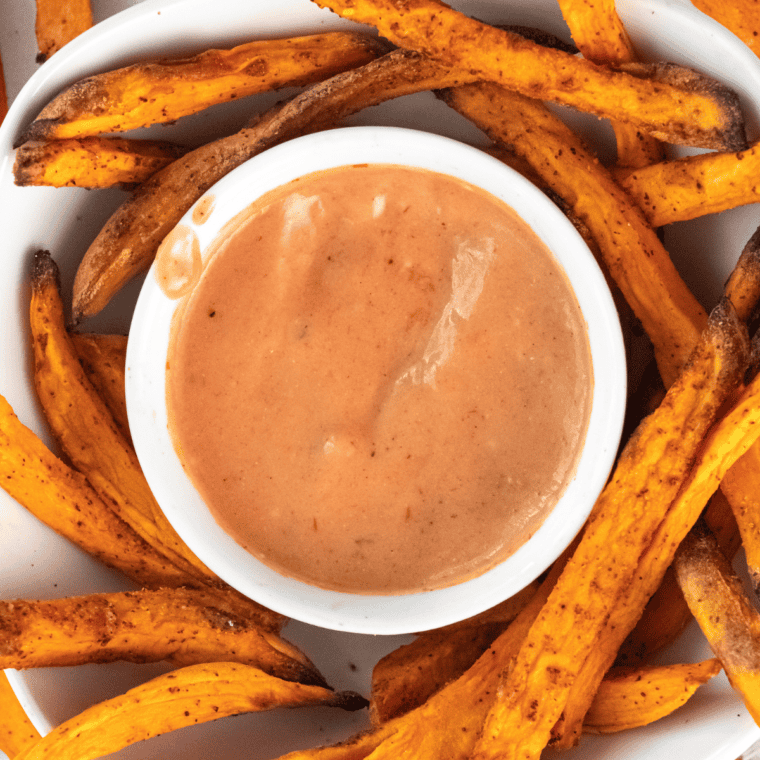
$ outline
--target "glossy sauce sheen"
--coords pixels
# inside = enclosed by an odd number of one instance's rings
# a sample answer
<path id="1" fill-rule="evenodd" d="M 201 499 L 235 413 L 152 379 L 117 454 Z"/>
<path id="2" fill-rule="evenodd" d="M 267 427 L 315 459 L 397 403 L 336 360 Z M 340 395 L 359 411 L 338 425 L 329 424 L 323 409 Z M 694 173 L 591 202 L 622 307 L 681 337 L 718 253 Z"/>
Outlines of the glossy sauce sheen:
<path id="1" fill-rule="evenodd" d="M 370 594 L 406 593 L 450 585 L 481 573 L 512 553 L 538 528 L 573 477 L 587 427 L 593 378 L 585 323 L 565 276 L 538 238 L 507 206 L 484 192 L 446 176 L 421 170 L 381 165 L 346 167 L 305 177 L 265 196 L 224 233 L 176 323 L 167 376 L 170 428 L 183 464 L 222 527 L 253 554 L 283 574 L 329 589 Z"/>

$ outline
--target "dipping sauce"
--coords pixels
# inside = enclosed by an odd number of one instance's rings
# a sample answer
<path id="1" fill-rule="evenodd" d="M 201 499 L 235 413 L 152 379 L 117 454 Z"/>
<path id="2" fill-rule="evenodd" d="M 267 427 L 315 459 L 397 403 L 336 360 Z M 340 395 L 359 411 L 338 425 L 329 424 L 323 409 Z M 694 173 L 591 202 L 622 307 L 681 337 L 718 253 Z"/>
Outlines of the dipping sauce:
<path id="1" fill-rule="evenodd" d="M 444 587 L 481 574 L 511 554 L 535 532 L 572 480 L 583 444 L 590 410 L 593 378 L 585 321 L 564 273 L 544 245 L 514 211 L 490 194 L 444 174 L 390 165 L 360 165 L 319 172 L 283 186 L 256 202 L 221 235 L 176 320 L 167 371 L 167 399 L 171 433 L 184 467 L 222 528 L 257 558 L 283 574 L 331 590 L 367 594 L 399 594 Z"/>

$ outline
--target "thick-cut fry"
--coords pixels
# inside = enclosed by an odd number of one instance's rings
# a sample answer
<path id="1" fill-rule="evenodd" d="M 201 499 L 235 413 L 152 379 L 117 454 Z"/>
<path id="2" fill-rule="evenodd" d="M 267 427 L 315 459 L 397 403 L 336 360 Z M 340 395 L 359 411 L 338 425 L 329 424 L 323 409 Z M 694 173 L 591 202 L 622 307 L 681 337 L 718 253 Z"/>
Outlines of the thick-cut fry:
<path id="1" fill-rule="evenodd" d="M 35 385 L 46 416 L 55 437 L 74 465 L 87 479 L 106 502 L 113 505 L 119 516 L 178 567 L 199 580 L 216 580 L 213 575 L 188 548 L 172 528 L 158 506 L 143 475 L 134 451 L 118 430 L 109 411 L 85 375 L 65 326 L 56 265 L 48 253 L 39 251 L 35 256 L 32 277 L 32 293 L 30 317 L 35 363 Z"/>
<path id="2" fill-rule="evenodd" d="M 125 372 L 127 336 L 111 334 L 79 333 L 70 333 L 73 345 L 86 375 L 106 404 L 120 430 L 127 440 L 130 440 L 125 391 Z"/>
<path id="3" fill-rule="evenodd" d="M 39 740 L 41 736 L 27 715 L 10 684 L 5 673 L 0 671 L 0 719 L 0 751 L 5 753 L 11 759 Z"/>
<path id="4" fill-rule="evenodd" d="M 507 627 L 523 607 L 527 605 L 538 590 L 539 584 L 535 580 L 519 593 L 502 604 L 475 617 L 454 625 L 420 634 L 412 643 L 398 648 L 379 661 L 373 669 L 370 708 L 373 724 L 381 723 L 408 712 L 422 704 L 431 696 L 466 671 Z"/>
<path id="5" fill-rule="evenodd" d="M 735 94 L 715 82 L 684 68 L 665 65 L 628 64 L 620 69 L 601 67 L 563 52 L 540 46 L 510 32 L 480 22 L 454 10 L 438 0 L 406 0 L 402 4 L 391 0 L 314 0 L 319 6 L 328 8 L 345 18 L 377 27 L 378 31 L 400 47 L 412 49 L 429 56 L 445 66 L 476 73 L 480 79 L 496 83 L 529 97 L 557 102 L 636 126 L 643 132 L 662 140 L 716 149 L 745 149 L 746 141 L 741 111 Z"/>
<path id="6" fill-rule="evenodd" d="M 646 725 L 668 715 L 688 701 L 698 688 L 720 672 L 721 666 L 718 659 L 711 659 L 696 663 L 646 667 L 635 669 L 620 669 L 609 673 L 601 684 L 593 703 L 586 716 L 583 729 L 592 733 L 610 733 Z"/>
<path id="7" fill-rule="evenodd" d="M 732 685 L 740 694 L 748 710 L 756 722 L 760 722 L 760 615 L 745 595 L 739 579 L 707 529 L 700 525 L 698 530 L 691 532 L 679 548 L 675 562 L 677 576 L 689 606 L 715 655 L 719 658 Z"/>
<path id="8" fill-rule="evenodd" d="M 663 565 L 653 583 L 641 582 L 651 563 L 640 563 L 667 514 L 672 502 L 690 474 L 690 466 L 722 403 L 736 386 L 747 362 L 746 336 L 726 300 L 713 313 L 709 325 L 687 368 L 669 391 L 659 408 L 643 421 L 622 454 L 611 479 L 596 504 L 578 547 L 529 633 L 492 706 L 473 758 L 537 758 L 550 739 L 552 728 L 559 719 L 584 663 L 598 652 L 603 635 L 617 639 L 618 646 L 634 624 L 648 597 L 635 599 L 644 585 L 653 594 L 673 554 L 668 555 L 669 538 L 656 557 Z M 633 617 L 627 628 L 621 623 L 624 615 Z M 594 687 L 594 693 L 605 671 L 604 667 Z"/>
<path id="9" fill-rule="evenodd" d="M 159 172 L 136 190 L 134 195 L 113 214 L 87 251 L 78 269 L 74 285 L 73 318 L 76 323 L 100 311 L 123 284 L 150 265 L 161 242 L 195 201 L 223 176 L 249 158 L 276 144 L 303 134 L 333 127 L 344 118 L 365 108 L 396 97 L 434 88 L 451 86 L 473 80 L 475 75 L 465 72 L 447 72 L 434 63 L 408 51 L 397 50 L 380 59 L 316 85 L 290 101 L 273 107 L 252 125 L 229 137 L 212 142 L 193 151 Z"/>
<path id="10" fill-rule="evenodd" d="M 559 5 L 574 41 L 585 58 L 602 65 L 613 65 L 634 62 L 638 60 L 629 37 L 617 13 L 614 0 L 559 0 Z M 636 127 L 616 120 L 612 125 L 615 132 L 617 143 L 617 166 L 636 168 L 660 161 L 665 157 L 661 144 L 653 138 L 643 135 Z"/>
<path id="11" fill-rule="evenodd" d="M 122 660 L 141 663 L 168 660 L 181 666 L 207 662 L 231 661 L 254 666 L 269 674 L 285 680 L 321 685 L 326 685 L 311 662 L 296 648 L 250 621 L 208 604 L 207 595 L 204 591 L 180 588 L 92 595 L 45 601 L 0 601 L 0 668 L 18 669 L 100 663 Z"/>
<path id="12" fill-rule="evenodd" d="M 184 150 L 178 146 L 167 142 L 151 140 L 133 140 L 117 138 L 86 137 L 85 138 L 45 141 L 34 141 L 25 143 L 17 150 L 14 166 L 14 178 L 18 186 L 80 187 L 93 189 L 119 186 L 129 188 L 145 180 L 183 154 Z"/>
<path id="13" fill-rule="evenodd" d="M 375 38 L 357 33 L 340 31 L 285 39 L 253 41 L 229 50 L 209 50 L 190 58 L 143 63 L 90 77 L 72 85 L 46 106 L 22 137 L 22 141 L 59 139 L 126 131 L 159 123 L 169 122 L 216 104 L 287 86 L 310 84 L 364 64 L 388 51 L 388 46 Z"/>
<path id="14" fill-rule="evenodd" d="M 96 705 L 58 726 L 37 743 L 17 756 L 14 760 L 41 760 L 48 758 L 59 760 L 88 760 L 100 757 L 140 741 L 187 726 L 194 725 L 229 716 L 284 707 L 331 706 L 349 710 L 361 709 L 367 704 L 364 699 L 351 692 L 337 693 L 323 687 L 300 684 L 274 678 L 251 666 L 222 662 L 191 666 L 158 677 L 119 696 Z"/>
<path id="15" fill-rule="evenodd" d="M 757 4 L 754 0 L 732 0 L 728 3 L 724 0 L 692 0 L 693 5 L 701 11 L 714 19 L 727 28 L 737 36 L 757 54 L 760 54 L 760 23 L 758 23 Z"/>
<path id="16" fill-rule="evenodd" d="M 496 142 L 510 148 L 527 159 L 551 189 L 561 196 L 590 231 L 603 255 L 603 262 L 652 341 L 660 372 L 667 384 L 673 381 L 686 361 L 706 322 L 705 312 L 685 285 L 656 234 L 644 219 L 640 211 L 572 131 L 542 104 L 491 84 L 471 84 L 440 93 L 444 101 L 479 126 Z"/>
<path id="17" fill-rule="evenodd" d="M 629 172 L 616 175 L 619 183 L 637 203 L 653 226 L 661 226 L 680 221 L 685 221 L 760 201 L 760 187 L 756 181 L 760 167 L 760 146 L 756 143 L 746 150 L 727 153 L 706 153 L 658 163 Z"/>
<path id="18" fill-rule="evenodd" d="M 38 58 L 39 62 L 45 61 L 66 44 L 93 25 L 93 20 L 90 0 L 36 0 L 36 14 L 35 29 L 39 53 Z"/>

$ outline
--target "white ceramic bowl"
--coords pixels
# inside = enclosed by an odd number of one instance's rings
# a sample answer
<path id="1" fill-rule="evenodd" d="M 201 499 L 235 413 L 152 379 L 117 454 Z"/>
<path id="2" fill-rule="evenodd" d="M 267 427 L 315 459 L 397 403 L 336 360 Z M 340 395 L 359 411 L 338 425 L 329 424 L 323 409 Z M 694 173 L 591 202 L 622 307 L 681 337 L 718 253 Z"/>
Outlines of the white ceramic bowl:
<path id="1" fill-rule="evenodd" d="M 379 634 L 394 634 L 438 627 L 471 616 L 511 596 L 537 577 L 566 547 L 583 524 L 608 475 L 619 441 L 625 405 L 625 355 L 616 311 L 604 278 L 589 250 L 570 222 L 539 189 L 495 158 L 462 143 L 421 131 L 386 127 L 351 127 L 298 138 L 258 155 L 223 179 L 207 193 L 213 198 L 211 213 L 195 225 L 192 208 L 179 223 L 199 239 L 202 256 L 224 226 L 263 194 L 306 174 L 345 165 L 371 163 L 409 166 L 451 175 L 483 188 L 513 208 L 548 247 L 567 274 L 587 323 L 594 377 L 592 406 L 587 435 L 575 476 L 550 515 L 529 541 L 495 568 L 475 578 L 442 589 L 406 595 L 363 595 L 324 590 L 277 573 L 250 554 L 219 527 L 182 467 L 168 431 L 165 382 L 172 318 L 183 299 L 168 299 L 151 270 L 143 286 L 131 325 L 127 359 L 127 399 L 131 430 L 140 461 L 155 496 L 173 526 L 190 547 L 218 575 L 246 595 L 291 618 L 332 629 Z"/>

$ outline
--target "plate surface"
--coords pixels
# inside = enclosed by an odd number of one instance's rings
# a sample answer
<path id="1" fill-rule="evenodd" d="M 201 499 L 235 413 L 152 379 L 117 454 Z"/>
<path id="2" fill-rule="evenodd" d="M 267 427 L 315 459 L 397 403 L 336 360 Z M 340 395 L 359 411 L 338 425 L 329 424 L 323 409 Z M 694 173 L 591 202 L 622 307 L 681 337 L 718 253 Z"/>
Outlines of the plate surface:
<path id="1" fill-rule="evenodd" d="M 65 293 L 69 293 L 75 267 L 93 236 L 125 195 L 118 191 L 96 192 L 15 187 L 12 180 L 13 142 L 22 127 L 64 86 L 88 74 L 142 59 L 196 52 L 211 46 L 229 46 L 254 37 L 284 36 L 347 26 L 340 19 L 305 0 L 173 0 L 160 2 L 149 0 L 106 20 L 65 48 L 37 71 L 15 100 L 0 133 L 0 206 L 3 220 L 2 275 L 0 279 L 0 389 L 22 421 L 49 441 L 30 383 L 30 357 L 26 313 L 28 306 L 28 266 L 34 249 L 50 248 L 62 269 Z M 585 737 L 580 747 L 566 754 L 569 760 L 618 758 L 652 760 L 668 756 L 704 760 L 734 760 L 760 733 L 722 675 L 700 690 L 685 708 L 655 725 L 609 737 Z M 689 64 L 727 82 L 742 94 L 752 140 L 760 133 L 760 63 L 746 47 L 685 3 L 675 0 L 619 0 L 618 9 L 642 55 Z M 290 750 L 338 740 L 367 725 L 366 715 L 317 709 L 244 716 L 174 733 L 120 752 L 122 758 L 272 758 Z M 0 494 L 0 598 L 45 598 L 130 588 L 120 576 L 102 568 L 37 522 L 4 493 Z M 167 669 L 162 665 L 116 664 L 7 673 L 37 726 L 43 732 L 99 700 L 115 695 Z M 760 221 L 760 211 L 754 206 L 675 226 L 667 234 L 667 244 L 685 279 L 707 308 L 712 306 L 742 247 Z M 291 622 L 284 635 L 306 650 L 334 686 L 367 692 L 372 667 L 379 657 L 409 639 L 334 633 Z M 387 124 L 424 129 L 480 145 L 486 144 L 483 135 L 428 94 L 405 98 L 360 114 L 350 123 Z M 280 92 L 217 108 L 160 130 L 158 135 L 197 144 L 219 133 L 234 130 L 251 115 L 284 96 Z M 461 0 L 454 5 L 484 20 L 539 26 L 565 37 L 569 36 L 553 0 Z M 139 283 L 134 283 L 86 329 L 126 332 Z M 695 626 L 663 657 L 669 661 L 701 659 L 710 655 Z M 605 153 L 610 150 L 609 130 L 595 119 L 562 113 Z"/>

